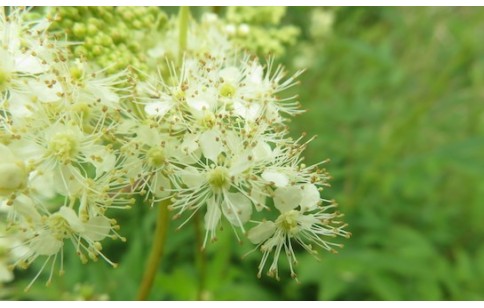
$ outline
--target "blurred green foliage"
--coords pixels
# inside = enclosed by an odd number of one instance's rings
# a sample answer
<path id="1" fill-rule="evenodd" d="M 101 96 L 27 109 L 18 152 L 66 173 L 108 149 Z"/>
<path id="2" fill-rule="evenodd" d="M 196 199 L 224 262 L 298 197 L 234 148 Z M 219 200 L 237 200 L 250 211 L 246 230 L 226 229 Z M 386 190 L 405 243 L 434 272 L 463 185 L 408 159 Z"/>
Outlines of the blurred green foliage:
<path id="1" fill-rule="evenodd" d="M 296 90 L 307 113 L 295 119 L 291 124 L 295 137 L 304 132 L 319 137 L 309 145 L 306 157 L 311 164 L 329 158 L 326 167 L 333 176 L 332 187 L 323 192 L 325 197 L 337 200 L 353 235 L 337 255 L 322 253 L 320 261 L 302 252 L 298 254 L 299 285 L 291 279 L 283 261 L 280 283 L 264 276 L 257 280 L 258 251 L 240 259 L 250 248 L 237 242 L 230 227 L 226 226 L 217 242 L 209 246 L 204 256 L 206 263 L 198 261 L 194 226 L 188 225 L 179 233 L 175 229 L 182 221 L 172 222 L 164 258 L 150 300 L 187 300 L 202 299 L 225 300 L 484 300 L 484 133 L 484 8 L 328 8 L 334 15 L 333 31 L 322 41 L 309 36 L 308 16 L 313 8 L 289 8 L 284 21 L 299 26 L 302 31 L 302 43 L 313 45 L 317 52 Z M 114 300 L 135 298 L 154 227 L 155 209 L 138 207 L 127 213 L 120 213 L 121 233 L 129 238 L 127 244 L 114 243 L 104 251 L 121 266 L 115 270 L 101 262 L 82 267 L 76 259 L 65 259 L 66 276 L 56 279 L 48 289 L 39 280 L 28 294 L 22 291 L 32 275 L 16 271 L 18 281 L 5 287 L 0 292 L 13 291 L 11 298 L 34 299 L 70 299 L 76 285 L 85 299 L 97 299 L 96 294 L 107 294 Z M 281 61 L 292 71 L 292 61 L 300 52 L 297 43 Z"/>
<path id="2" fill-rule="evenodd" d="M 313 285 L 314 293 L 305 295 L 314 299 L 337 300 L 484 300 L 484 264 L 484 179 L 484 47 L 483 43 L 484 9 L 432 8 L 335 8 L 335 22 L 331 38 L 319 43 L 324 45 L 313 66 L 303 75 L 300 89 L 302 105 L 309 111 L 293 123 L 299 132 L 317 133 L 318 137 L 308 149 L 307 159 L 314 162 L 327 157 L 332 160 L 327 166 L 334 177 L 333 187 L 326 193 L 337 199 L 354 235 L 339 255 L 325 256 L 319 265 L 304 256 L 300 259 L 300 274 L 302 285 Z"/>

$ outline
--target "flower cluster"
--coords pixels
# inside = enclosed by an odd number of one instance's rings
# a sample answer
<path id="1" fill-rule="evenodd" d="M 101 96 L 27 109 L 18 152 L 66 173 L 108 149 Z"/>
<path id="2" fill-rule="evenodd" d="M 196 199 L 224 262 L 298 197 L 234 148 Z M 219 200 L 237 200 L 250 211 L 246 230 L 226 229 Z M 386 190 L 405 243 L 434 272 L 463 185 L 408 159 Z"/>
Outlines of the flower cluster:
<path id="1" fill-rule="evenodd" d="M 115 231 L 118 227 L 115 220 L 108 216 L 111 208 L 127 207 L 134 201 L 122 190 L 130 185 L 121 172 L 119 157 L 110 141 L 114 138 L 112 132 L 123 112 L 120 102 L 122 95 L 115 87 L 121 76 L 104 77 L 102 72 L 90 71 L 86 62 L 70 60 L 65 45 L 52 40 L 47 31 L 50 21 L 46 19 L 28 21 L 24 10 L 15 8 L 7 15 L 2 9 L 0 17 L 0 50 L 2 62 L 0 66 L 0 158 L 0 198 L 8 208 L 8 219 L 7 230 L 21 240 L 22 244 L 12 248 L 18 257 L 12 266 L 26 268 L 39 256 L 47 257 L 43 267 L 51 263 L 51 277 L 56 263 L 60 261 L 60 272 L 63 270 L 63 243 L 70 241 L 74 246 L 81 261 L 95 260 L 100 257 L 115 265 L 103 255 L 101 241 L 106 238 L 121 238 Z"/>
<path id="2" fill-rule="evenodd" d="M 288 119 L 302 112 L 296 97 L 285 97 L 286 90 L 294 86 L 298 75 L 287 76 L 283 68 L 270 60 L 264 65 L 255 58 L 236 51 L 229 35 L 217 26 L 209 27 L 215 21 L 206 14 L 200 24 L 193 22 L 188 29 L 188 43 L 183 54 L 174 42 L 181 31 L 171 19 L 158 45 L 151 44 L 146 62 L 155 65 L 160 57 L 167 61 L 147 71 L 136 67 L 108 74 L 109 69 L 99 69 L 99 63 L 92 64 L 86 57 L 76 57 L 70 48 L 71 43 L 55 40 L 56 27 L 50 32 L 52 20 L 47 17 L 31 21 L 22 9 L 12 9 L 9 14 L 0 11 L 0 200 L 7 209 L 7 232 L 19 240 L 13 267 L 26 268 L 39 257 L 46 259 L 38 275 L 50 264 L 50 282 L 57 262 L 63 272 L 63 246 L 70 241 L 82 263 L 100 258 L 116 266 L 102 251 L 102 241 L 108 238 L 126 240 L 117 233 L 116 209 L 129 209 L 138 194 L 151 206 L 168 206 L 175 218 L 181 218 L 180 229 L 198 212 L 204 216 L 205 235 L 202 248 L 216 240 L 219 228 L 225 223 L 231 225 L 239 239 L 246 237 L 263 253 L 258 275 L 264 270 L 269 256 L 274 255 L 267 274 L 278 278 L 278 260 L 283 248 L 295 278 L 293 265 L 296 261 L 293 245 L 298 244 L 313 255 L 318 247 L 331 251 L 340 245 L 330 241 L 337 236 L 349 237 L 334 202 L 321 197 L 321 192 L 328 183 L 329 176 L 320 164 L 306 166 L 301 155 L 309 141 L 289 137 Z M 80 23 L 72 31 L 81 37 Z"/>

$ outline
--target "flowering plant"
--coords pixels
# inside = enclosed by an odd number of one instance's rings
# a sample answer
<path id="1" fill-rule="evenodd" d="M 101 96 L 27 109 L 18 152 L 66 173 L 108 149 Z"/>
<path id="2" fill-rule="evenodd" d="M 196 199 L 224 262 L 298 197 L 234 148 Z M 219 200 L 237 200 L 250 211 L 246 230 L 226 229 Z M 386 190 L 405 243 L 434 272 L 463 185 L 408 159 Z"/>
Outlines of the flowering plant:
<path id="1" fill-rule="evenodd" d="M 116 219 L 117 210 L 128 210 L 143 203 L 159 211 L 153 252 L 149 259 L 139 298 L 146 299 L 160 255 L 159 247 L 165 242 L 168 218 L 179 219 L 179 229 L 192 222 L 195 215 L 203 216 L 204 233 L 201 250 L 215 240 L 222 225 L 229 224 L 239 242 L 246 237 L 262 255 L 258 271 L 258 277 L 267 269 L 268 275 L 279 279 L 278 262 L 281 253 L 286 255 L 292 277 L 296 278 L 294 245 L 298 245 L 311 254 L 317 254 L 317 247 L 333 252 L 341 245 L 331 241 L 336 236 L 349 237 L 334 201 L 321 196 L 330 176 L 319 164 L 306 166 L 301 155 L 309 141 L 289 137 L 288 119 L 302 112 L 296 97 L 284 95 L 295 83 L 300 71 L 290 77 L 272 58 L 263 65 L 250 51 L 261 52 L 256 33 L 264 33 L 256 23 L 251 26 L 247 11 L 231 10 L 224 20 L 213 14 L 205 14 L 198 23 L 191 17 L 187 8 L 181 8 L 179 15 L 170 17 L 161 10 L 152 8 L 78 8 L 79 12 L 91 17 L 85 22 L 70 8 L 36 12 L 19 7 L 0 10 L 0 197 L 5 226 L 0 244 L 13 243 L 5 260 L 11 264 L 10 268 L 26 268 L 39 258 L 43 264 L 28 288 L 45 270 L 49 273 L 47 283 L 52 280 L 55 272 L 64 273 L 64 247 L 70 242 L 82 264 L 100 258 L 117 267 L 103 251 L 102 243 L 109 239 L 127 241 Z M 294 37 L 296 31 L 285 29 L 288 35 L 270 40 L 275 51 L 281 52 L 282 46 Z M 0 279 L 11 280 L 13 275 L 0 263 Z M 111 28 L 100 30 L 112 20 L 118 22 Z"/>

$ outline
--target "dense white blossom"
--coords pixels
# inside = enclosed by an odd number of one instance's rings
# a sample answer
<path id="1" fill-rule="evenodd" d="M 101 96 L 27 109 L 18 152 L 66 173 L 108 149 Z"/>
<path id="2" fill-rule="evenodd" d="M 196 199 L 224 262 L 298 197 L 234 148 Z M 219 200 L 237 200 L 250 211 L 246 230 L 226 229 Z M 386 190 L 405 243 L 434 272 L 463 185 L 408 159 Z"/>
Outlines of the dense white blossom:
<path id="1" fill-rule="evenodd" d="M 74 59 L 66 46 L 48 34 L 50 20 L 26 21 L 24 9 L 15 9 L 8 15 L 0 10 L 0 201 L 6 212 L 5 241 L 2 230 L 0 246 L 12 239 L 17 243 L 8 260 L 14 267 L 25 268 L 41 257 L 44 263 L 32 283 L 48 268 L 50 282 L 56 269 L 63 273 L 64 247 L 70 241 L 82 263 L 100 258 L 116 266 L 102 251 L 102 242 L 108 239 L 126 239 L 118 233 L 115 210 L 131 208 L 137 195 L 149 206 L 168 206 L 174 218 L 181 218 L 180 229 L 197 213 L 203 215 L 205 234 L 201 249 L 217 238 L 217 233 L 224 223 L 230 225 L 239 241 L 247 237 L 262 253 L 259 276 L 272 253 L 273 257 L 268 273 L 278 278 L 278 260 L 283 248 L 294 276 L 293 264 L 297 261 L 292 246 L 295 242 L 313 255 L 316 246 L 331 251 L 340 244 L 328 241 L 328 237 L 349 236 L 337 218 L 342 216 L 334 210 L 335 204 L 321 197 L 322 188 L 328 185 L 329 176 L 319 165 L 305 166 L 301 154 L 309 142 L 289 137 L 288 119 L 302 113 L 296 96 L 286 96 L 286 90 L 296 85 L 299 72 L 290 76 L 271 59 L 264 63 L 236 49 L 230 40 L 232 35 L 245 36 L 252 30 L 248 24 L 226 25 L 213 15 L 204 15 L 200 23 L 190 22 L 188 45 L 182 57 L 177 59 L 180 30 L 175 21 L 169 22 L 159 41 L 146 51 L 153 70 L 144 72 L 132 67 L 116 74 L 107 75 L 108 68 L 96 69 L 84 58 Z M 12 276 L 0 258 L 0 282 L 10 280 Z"/>

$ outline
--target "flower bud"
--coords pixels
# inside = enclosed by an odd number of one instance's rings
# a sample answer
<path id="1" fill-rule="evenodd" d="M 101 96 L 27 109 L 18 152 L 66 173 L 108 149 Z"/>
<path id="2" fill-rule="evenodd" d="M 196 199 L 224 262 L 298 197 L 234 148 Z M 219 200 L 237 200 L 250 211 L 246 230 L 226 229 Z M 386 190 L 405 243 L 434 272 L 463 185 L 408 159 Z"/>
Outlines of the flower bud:
<path id="1" fill-rule="evenodd" d="M 0 145 L 0 156 L 4 159 L 0 164 L 0 195 L 7 195 L 12 193 L 21 188 L 25 185 L 27 178 L 27 172 L 24 164 L 20 161 L 15 160 L 14 156 L 10 149 L 3 145 Z"/>

